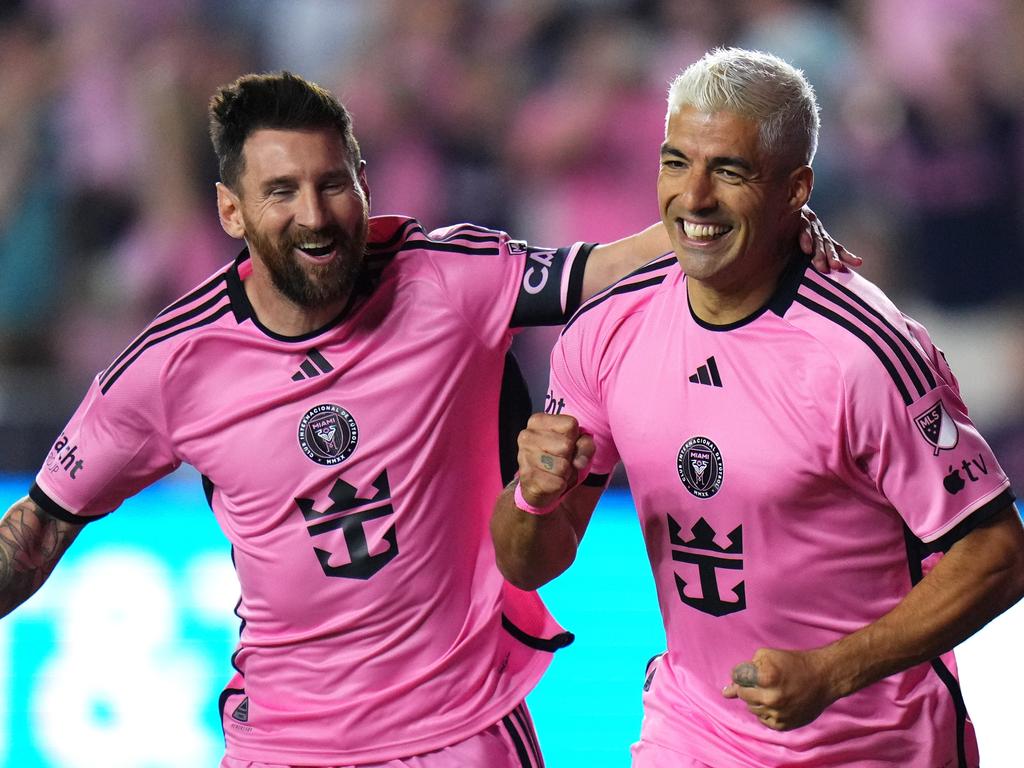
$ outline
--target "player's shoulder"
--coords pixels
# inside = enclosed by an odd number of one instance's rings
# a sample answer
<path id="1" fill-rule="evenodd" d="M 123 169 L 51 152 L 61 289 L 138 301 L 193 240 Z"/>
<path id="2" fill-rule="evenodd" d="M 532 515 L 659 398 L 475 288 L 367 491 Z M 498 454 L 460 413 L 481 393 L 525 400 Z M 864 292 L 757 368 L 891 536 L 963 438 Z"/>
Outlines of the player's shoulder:
<path id="1" fill-rule="evenodd" d="M 682 276 L 681 268 L 673 253 L 658 258 L 635 270 L 584 302 L 565 325 L 561 333 L 561 339 L 583 335 L 606 335 L 629 319 L 641 315 L 666 286 L 676 283 Z"/>
<path id="2" fill-rule="evenodd" d="M 395 215 L 373 216 L 368 224 L 367 255 L 371 257 L 382 254 L 394 255 L 416 251 L 455 253 L 464 253 L 470 255 L 497 255 L 500 244 L 512 242 L 506 232 L 479 225 L 465 222 L 442 227 L 427 231 L 423 224 L 414 218 Z"/>
<path id="3" fill-rule="evenodd" d="M 878 286 L 855 272 L 847 271 L 824 275 L 809 267 L 803 273 L 796 291 L 791 309 L 785 313 L 786 320 L 817 340 L 846 375 L 882 377 L 891 381 L 908 404 L 936 386 L 940 379 L 934 367 L 932 350 L 923 348 L 921 337 L 901 310 Z"/>
<path id="4" fill-rule="evenodd" d="M 446 226 L 428 231 L 421 222 L 413 218 L 395 215 L 373 216 L 369 222 L 365 268 L 368 275 L 383 273 L 387 268 L 400 277 L 409 277 L 434 271 L 458 271 L 461 262 L 458 256 L 496 256 L 505 253 L 515 253 L 518 247 L 525 253 L 526 243 L 512 240 L 506 232 L 471 223 L 462 223 Z"/>
<path id="5" fill-rule="evenodd" d="M 238 274 L 239 265 L 244 263 L 244 252 L 238 258 L 224 265 L 203 281 L 159 312 L 151 322 L 130 342 L 98 376 L 98 383 L 101 393 L 105 394 L 129 372 L 158 366 L 185 343 L 226 323 L 237 325 L 239 319 L 238 292 L 242 290 Z"/>

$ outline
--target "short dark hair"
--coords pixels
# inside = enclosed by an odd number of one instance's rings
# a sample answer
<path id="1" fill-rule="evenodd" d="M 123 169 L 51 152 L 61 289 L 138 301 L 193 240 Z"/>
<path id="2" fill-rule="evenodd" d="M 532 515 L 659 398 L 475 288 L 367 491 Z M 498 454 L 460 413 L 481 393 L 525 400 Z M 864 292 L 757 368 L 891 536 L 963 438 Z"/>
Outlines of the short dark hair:
<path id="1" fill-rule="evenodd" d="M 341 137 L 351 162 L 358 166 L 361 159 L 358 143 L 353 133 L 351 117 L 346 109 L 334 95 L 320 86 L 288 71 L 274 73 L 248 74 L 217 90 L 209 103 L 209 132 L 218 160 L 221 181 L 235 190 L 244 168 L 243 146 L 248 137 L 258 129 L 298 130 L 323 128 L 336 129 Z"/>

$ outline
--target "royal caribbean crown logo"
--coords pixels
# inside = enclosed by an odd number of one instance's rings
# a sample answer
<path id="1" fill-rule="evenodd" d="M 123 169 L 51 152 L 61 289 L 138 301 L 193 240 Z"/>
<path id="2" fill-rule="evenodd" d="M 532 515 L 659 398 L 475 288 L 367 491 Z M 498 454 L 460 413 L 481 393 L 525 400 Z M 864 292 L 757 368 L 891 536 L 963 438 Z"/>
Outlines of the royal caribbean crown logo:
<path id="1" fill-rule="evenodd" d="M 337 465 L 349 457 L 355 449 L 358 441 L 358 430 L 355 420 L 348 411 L 334 404 L 322 404 L 308 410 L 300 421 L 298 429 L 298 443 L 307 457 L 321 465 L 330 466 Z"/>
<path id="2" fill-rule="evenodd" d="M 708 437 L 696 436 L 686 441 L 680 449 L 677 458 L 677 468 L 681 481 L 688 491 L 697 498 L 706 499 L 716 494 L 722 484 L 724 471 L 721 453 L 716 445 Z"/>

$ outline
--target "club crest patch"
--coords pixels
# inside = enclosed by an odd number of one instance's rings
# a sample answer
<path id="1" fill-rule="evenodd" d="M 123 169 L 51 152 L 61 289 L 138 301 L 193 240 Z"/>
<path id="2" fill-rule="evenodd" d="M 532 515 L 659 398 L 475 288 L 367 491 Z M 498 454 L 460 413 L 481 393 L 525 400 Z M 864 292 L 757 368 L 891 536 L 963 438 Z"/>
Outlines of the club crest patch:
<path id="1" fill-rule="evenodd" d="M 333 404 L 321 404 L 307 411 L 301 420 L 298 429 L 298 443 L 307 457 L 321 465 L 332 466 L 340 463 L 349 457 L 355 449 L 358 441 L 358 428 L 354 419 L 345 409 Z"/>
<path id="2" fill-rule="evenodd" d="M 722 486 L 724 471 L 722 456 L 717 446 L 706 437 L 698 436 L 686 441 L 680 449 L 677 458 L 677 469 L 681 482 L 691 494 L 698 498 L 704 499 L 715 495 Z"/>
<path id="3" fill-rule="evenodd" d="M 941 400 L 914 420 L 924 438 L 934 449 L 934 455 L 938 456 L 940 450 L 950 450 L 957 445 L 959 435 L 957 425 L 945 410 Z"/>

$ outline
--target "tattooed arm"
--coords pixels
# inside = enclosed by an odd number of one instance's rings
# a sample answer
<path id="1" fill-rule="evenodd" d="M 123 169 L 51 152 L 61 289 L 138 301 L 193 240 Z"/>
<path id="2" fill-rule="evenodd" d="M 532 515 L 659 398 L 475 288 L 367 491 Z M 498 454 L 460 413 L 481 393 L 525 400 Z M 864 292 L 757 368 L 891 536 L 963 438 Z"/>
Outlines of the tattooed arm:
<path id="1" fill-rule="evenodd" d="M 80 532 L 82 526 L 58 520 L 43 510 L 30 498 L 25 497 L 14 504 L 0 521 L 0 617 L 5 616 L 34 594 L 49 576 L 59 560 Z"/>

